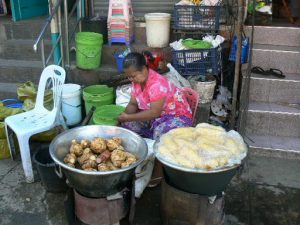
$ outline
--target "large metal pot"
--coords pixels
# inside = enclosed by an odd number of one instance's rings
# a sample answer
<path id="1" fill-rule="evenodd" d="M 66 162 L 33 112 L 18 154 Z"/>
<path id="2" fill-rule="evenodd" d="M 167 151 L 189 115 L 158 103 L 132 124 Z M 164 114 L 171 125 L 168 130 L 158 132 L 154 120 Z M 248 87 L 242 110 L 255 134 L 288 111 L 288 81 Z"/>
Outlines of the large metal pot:
<path id="1" fill-rule="evenodd" d="M 219 169 L 211 170 L 207 171 L 198 169 L 192 169 L 183 167 L 169 162 L 162 157 L 158 152 L 158 142 L 155 142 L 154 149 L 156 154 L 156 158 L 162 163 L 165 177 L 167 183 L 174 187 L 186 192 L 191 193 L 202 195 L 211 196 L 218 195 L 222 193 L 226 188 L 235 174 L 241 164 L 237 164 L 232 166 L 226 167 Z"/>
<path id="2" fill-rule="evenodd" d="M 62 170 L 72 187 L 74 187 L 78 192 L 87 197 L 105 197 L 120 191 L 130 184 L 134 175 L 135 168 L 146 158 L 148 150 L 147 145 L 143 138 L 133 132 L 123 128 L 112 126 L 92 125 L 82 127 L 74 128 L 66 131 L 57 136 L 50 144 L 50 154 L 53 159 L 62 169 Z M 138 157 L 137 162 L 126 168 L 113 171 L 103 172 L 95 172 L 85 171 L 67 166 L 63 161 L 64 157 L 69 151 L 72 139 L 83 140 L 81 139 L 87 139 L 91 140 L 96 137 L 109 138 L 114 137 L 118 137 L 122 138 L 124 147 L 128 152 L 132 153 Z"/>

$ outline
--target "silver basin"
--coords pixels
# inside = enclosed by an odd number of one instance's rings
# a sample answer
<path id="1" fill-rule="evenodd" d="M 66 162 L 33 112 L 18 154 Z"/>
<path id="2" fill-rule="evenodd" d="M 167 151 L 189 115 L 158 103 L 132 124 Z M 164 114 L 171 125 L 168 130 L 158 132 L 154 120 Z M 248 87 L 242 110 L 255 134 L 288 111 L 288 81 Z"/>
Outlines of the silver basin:
<path id="1" fill-rule="evenodd" d="M 143 138 L 131 131 L 123 128 L 113 126 L 92 125 L 70 129 L 57 136 L 50 144 L 50 154 L 56 164 L 57 163 L 62 169 L 62 170 L 72 187 L 76 189 L 80 193 L 87 197 L 97 197 L 95 198 L 104 197 L 119 192 L 132 182 L 132 179 L 134 175 L 135 168 L 146 158 L 148 151 L 147 145 Z M 81 139 L 87 139 L 91 140 L 96 137 L 108 138 L 115 137 L 120 137 L 123 141 L 123 145 L 127 151 L 136 155 L 138 159 L 137 162 L 126 168 L 113 171 L 103 172 L 94 171 L 96 172 L 85 171 L 67 166 L 63 161 L 64 157 L 69 151 L 72 139 L 83 140 Z"/>
<path id="2" fill-rule="evenodd" d="M 224 191 L 236 173 L 239 168 L 241 164 L 237 164 L 232 166 L 228 166 L 223 168 L 211 170 L 206 170 L 187 168 L 181 166 L 168 161 L 162 156 L 158 152 L 158 148 L 159 142 L 155 142 L 154 147 L 155 154 L 157 159 L 162 163 L 164 174 L 165 179 L 168 184 L 186 192 L 191 193 L 208 196 L 218 195 Z"/>

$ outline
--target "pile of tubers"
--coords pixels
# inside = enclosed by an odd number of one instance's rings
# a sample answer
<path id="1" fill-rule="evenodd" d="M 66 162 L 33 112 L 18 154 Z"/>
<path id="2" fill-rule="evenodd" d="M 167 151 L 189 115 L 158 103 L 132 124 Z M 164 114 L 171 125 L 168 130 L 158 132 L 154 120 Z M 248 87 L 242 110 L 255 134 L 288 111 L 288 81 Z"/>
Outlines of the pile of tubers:
<path id="1" fill-rule="evenodd" d="M 65 156 L 64 161 L 70 167 L 82 169 L 86 171 L 110 171 L 118 169 L 127 167 L 136 162 L 137 160 L 136 156 L 126 151 L 122 145 L 122 141 L 119 137 L 114 137 L 110 139 L 106 139 L 98 137 L 91 141 L 85 139 L 78 142 L 76 140 L 72 140 L 70 149 L 69 153 Z"/>

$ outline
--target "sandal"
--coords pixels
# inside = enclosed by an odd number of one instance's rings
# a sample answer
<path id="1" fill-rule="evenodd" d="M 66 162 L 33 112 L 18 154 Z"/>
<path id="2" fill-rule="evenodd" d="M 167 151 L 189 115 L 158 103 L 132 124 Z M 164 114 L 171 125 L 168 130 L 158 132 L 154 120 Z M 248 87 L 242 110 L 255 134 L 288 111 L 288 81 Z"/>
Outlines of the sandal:
<path id="1" fill-rule="evenodd" d="M 270 68 L 268 71 L 265 71 L 268 73 L 279 78 L 285 78 L 285 76 L 281 70 L 277 69 Z"/>
<path id="2" fill-rule="evenodd" d="M 285 76 L 282 71 L 278 69 L 270 68 L 270 69 L 265 71 L 265 70 L 258 66 L 254 67 L 251 70 L 252 73 L 268 76 L 270 75 L 280 78 L 285 78 Z"/>
<path id="3" fill-rule="evenodd" d="M 257 67 L 253 67 L 251 70 L 252 73 L 258 74 L 265 75 L 265 70 L 260 67 L 256 66 Z"/>

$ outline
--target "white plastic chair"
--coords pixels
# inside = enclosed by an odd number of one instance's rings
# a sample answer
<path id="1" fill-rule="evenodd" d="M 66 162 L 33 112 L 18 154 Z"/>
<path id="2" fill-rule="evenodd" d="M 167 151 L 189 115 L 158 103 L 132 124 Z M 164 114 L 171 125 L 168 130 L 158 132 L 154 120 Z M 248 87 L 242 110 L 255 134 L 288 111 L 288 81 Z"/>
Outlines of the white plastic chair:
<path id="1" fill-rule="evenodd" d="M 63 119 L 62 115 L 60 111 L 61 101 L 62 86 L 65 80 L 65 70 L 59 66 L 54 65 L 50 65 L 43 70 L 39 83 L 35 107 L 30 111 L 15 115 L 7 117 L 5 120 L 5 125 L 7 137 L 8 142 L 12 159 L 15 159 L 16 153 L 14 146 L 13 132 L 16 134 L 19 145 L 23 168 L 25 174 L 26 182 L 30 183 L 34 182 L 34 179 L 30 152 L 29 141 L 30 137 L 35 134 L 48 130 L 58 125 L 65 125 Z M 47 110 L 44 106 L 44 96 L 45 90 L 50 81 L 52 82 L 53 102 L 53 107 L 51 111 Z"/>

